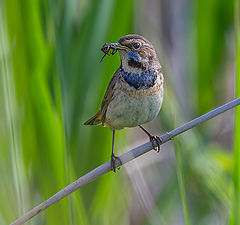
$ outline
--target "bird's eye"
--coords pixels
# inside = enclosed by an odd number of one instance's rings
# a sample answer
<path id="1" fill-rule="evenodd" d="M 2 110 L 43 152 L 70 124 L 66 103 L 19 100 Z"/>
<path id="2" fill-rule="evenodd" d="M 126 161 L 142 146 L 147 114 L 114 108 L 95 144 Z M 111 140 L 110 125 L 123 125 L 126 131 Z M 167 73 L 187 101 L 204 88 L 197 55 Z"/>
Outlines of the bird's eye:
<path id="1" fill-rule="evenodd" d="M 139 42 L 135 42 L 133 45 L 134 48 L 137 49 L 139 48 L 141 44 Z"/>

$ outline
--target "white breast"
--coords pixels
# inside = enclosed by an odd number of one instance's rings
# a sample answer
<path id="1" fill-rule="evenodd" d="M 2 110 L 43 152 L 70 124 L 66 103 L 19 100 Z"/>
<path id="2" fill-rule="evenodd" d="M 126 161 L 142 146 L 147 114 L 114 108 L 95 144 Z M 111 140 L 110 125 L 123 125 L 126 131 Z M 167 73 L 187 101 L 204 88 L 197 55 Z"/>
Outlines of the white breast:
<path id="1" fill-rule="evenodd" d="M 114 90 L 115 94 L 113 99 L 109 105 L 106 114 L 106 121 L 111 128 L 116 129 L 121 129 L 125 127 L 134 127 L 148 122 L 154 119 L 158 114 L 160 110 L 162 104 L 163 96 L 163 84 L 161 87 L 153 89 L 154 93 L 150 93 L 149 90 L 145 90 L 145 93 L 141 93 L 141 91 L 135 91 L 135 95 L 129 92 L 124 92 L 117 84 Z"/>

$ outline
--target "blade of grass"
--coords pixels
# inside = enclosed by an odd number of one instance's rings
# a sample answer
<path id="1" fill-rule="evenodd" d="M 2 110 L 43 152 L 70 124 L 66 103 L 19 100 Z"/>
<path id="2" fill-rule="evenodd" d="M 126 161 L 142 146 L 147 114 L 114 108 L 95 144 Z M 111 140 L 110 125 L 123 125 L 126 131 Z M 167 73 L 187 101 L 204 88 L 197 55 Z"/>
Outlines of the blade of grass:
<path id="1" fill-rule="evenodd" d="M 26 177 L 26 173 L 24 165 L 23 152 L 22 148 L 20 126 L 21 128 L 21 117 L 18 111 L 19 106 L 17 100 L 16 87 L 16 83 L 14 79 L 12 64 L 12 55 L 10 49 L 8 33 L 6 20 L 5 13 L 3 9 L 5 9 L 5 5 L 2 5 L 1 9 L 0 18 L 0 50 L 1 54 L 0 63 L 1 79 L 2 79 L 4 107 L 6 116 L 7 131 L 8 140 L 10 149 L 8 150 L 11 158 L 11 171 L 8 172 L 11 174 L 9 179 L 12 179 L 13 185 L 15 189 L 16 207 L 13 214 L 18 215 L 22 213 L 28 206 L 28 199 L 27 193 L 29 192 L 28 185 Z"/>
<path id="2" fill-rule="evenodd" d="M 239 207 L 240 201 L 240 138 L 239 140 L 240 134 L 240 109 L 236 107 L 235 114 L 235 120 L 234 141 L 234 155 L 233 160 L 234 158 L 233 179 L 233 199 L 232 216 L 230 220 L 230 224 L 239 225 L 240 223 L 240 205 Z M 240 26 L 239 19 L 239 0 L 234 0 L 234 18 L 235 40 L 235 49 L 236 53 L 235 66 L 236 91 L 236 97 L 240 96 L 240 45 L 239 24 Z"/>
<path id="3" fill-rule="evenodd" d="M 185 224 L 187 225 L 191 225 L 190 221 L 189 212 L 186 199 L 186 193 L 184 185 L 184 180 L 183 171 L 181 155 L 180 150 L 179 142 L 178 137 L 175 137 L 174 140 L 174 144 L 176 157 L 177 163 L 177 175 L 179 187 L 181 199 L 183 205 L 183 209 L 185 218 Z"/>

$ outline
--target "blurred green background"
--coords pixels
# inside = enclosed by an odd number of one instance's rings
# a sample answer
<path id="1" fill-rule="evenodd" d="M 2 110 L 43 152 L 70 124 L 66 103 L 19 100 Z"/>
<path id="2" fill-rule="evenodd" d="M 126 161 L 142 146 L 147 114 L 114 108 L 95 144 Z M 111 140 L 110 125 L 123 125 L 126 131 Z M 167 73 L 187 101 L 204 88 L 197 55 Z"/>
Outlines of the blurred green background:
<path id="1" fill-rule="evenodd" d="M 0 201 L 0 224 L 8 224 L 64 187 L 97 166 L 110 160 L 111 144 L 111 131 L 100 126 L 94 127 L 83 126 L 83 122 L 90 118 L 99 108 L 108 83 L 120 63 L 118 53 L 99 62 L 103 54 L 100 50 L 104 42 L 116 42 L 121 36 L 132 33 L 141 34 L 154 43 L 165 75 L 165 86 L 164 101 L 160 114 L 156 119 L 145 126 L 152 134 L 161 134 L 233 99 L 236 95 L 240 96 L 240 78 L 235 75 L 235 61 L 239 77 L 240 72 L 238 0 L 100 0 L 22 0 L 0 0 L 0 7 Z M 85 186 L 32 219 L 28 224 L 46 225 L 59 224 L 90 225 L 99 224 L 110 225 L 114 224 L 135 225 L 174 224 L 219 225 L 240 223 L 239 197 L 240 185 L 240 113 L 238 108 L 235 121 L 233 109 L 181 135 L 175 143 L 171 142 L 163 145 L 161 153 L 150 152 L 120 169 L 116 174 L 110 173 Z M 116 149 L 118 155 L 149 140 L 137 127 L 117 132 Z"/>

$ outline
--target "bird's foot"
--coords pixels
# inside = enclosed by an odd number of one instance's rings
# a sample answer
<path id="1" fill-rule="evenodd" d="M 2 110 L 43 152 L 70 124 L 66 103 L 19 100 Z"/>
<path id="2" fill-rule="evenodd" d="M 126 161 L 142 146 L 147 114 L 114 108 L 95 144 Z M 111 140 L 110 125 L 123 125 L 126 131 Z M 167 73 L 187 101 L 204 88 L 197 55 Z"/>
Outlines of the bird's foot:
<path id="1" fill-rule="evenodd" d="M 160 146 L 162 142 L 162 139 L 158 136 L 150 136 L 150 141 L 152 144 L 153 149 L 158 152 L 160 152 Z M 157 144 L 157 146 L 155 146 L 155 141 Z"/>
<path id="2" fill-rule="evenodd" d="M 113 170 L 113 172 L 116 172 L 116 164 L 115 166 L 116 161 L 119 161 L 120 165 L 122 165 L 122 163 L 119 157 L 115 156 L 112 152 L 111 159 L 111 170 Z M 120 167 L 117 168 L 120 169 Z"/>

